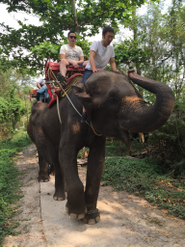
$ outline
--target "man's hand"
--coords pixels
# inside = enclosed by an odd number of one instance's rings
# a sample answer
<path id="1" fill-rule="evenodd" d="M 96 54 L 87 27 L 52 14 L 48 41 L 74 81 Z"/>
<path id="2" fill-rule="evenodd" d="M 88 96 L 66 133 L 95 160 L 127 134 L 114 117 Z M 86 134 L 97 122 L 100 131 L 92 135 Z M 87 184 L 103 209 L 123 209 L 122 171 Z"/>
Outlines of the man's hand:
<path id="1" fill-rule="evenodd" d="M 93 71 L 92 69 L 93 73 L 101 71 L 101 69 L 93 69 Z"/>
<path id="2" fill-rule="evenodd" d="M 79 68 L 79 66 L 77 62 L 72 62 L 73 67 L 75 68 Z"/>

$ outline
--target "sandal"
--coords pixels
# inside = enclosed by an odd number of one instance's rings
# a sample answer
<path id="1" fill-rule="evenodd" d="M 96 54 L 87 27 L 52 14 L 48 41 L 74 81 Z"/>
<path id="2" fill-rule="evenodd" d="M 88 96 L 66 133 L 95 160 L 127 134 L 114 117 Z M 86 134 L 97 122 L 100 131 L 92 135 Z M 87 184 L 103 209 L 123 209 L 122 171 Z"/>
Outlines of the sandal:
<path id="1" fill-rule="evenodd" d="M 59 71 L 57 74 L 57 78 L 63 87 L 65 87 L 67 83 L 65 78 Z"/>

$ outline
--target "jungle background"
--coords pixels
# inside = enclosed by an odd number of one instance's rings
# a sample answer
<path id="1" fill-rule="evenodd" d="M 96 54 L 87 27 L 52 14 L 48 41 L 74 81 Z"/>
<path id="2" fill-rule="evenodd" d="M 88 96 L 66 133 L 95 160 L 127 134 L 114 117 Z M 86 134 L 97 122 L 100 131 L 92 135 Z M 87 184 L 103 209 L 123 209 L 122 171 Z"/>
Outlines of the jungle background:
<path id="1" fill-rule="evenodd" d="M 160 129 L 148 134 L 146 143 L 140 143 L 137 139 L 132 141 L 132 153 L 134 160 L 123 157 L 129 153 L 123 143 L 120 157 L 120 145 L 119 141 L 109 138 L 106 147 L 106 160 L 103 178 L 104 184 L 110 184 L 117 189 L 126 190 L 137 195 L 141 195 L 151 202 L 162 208 L 166 208 L 168 212 L 185 220 L 185 112 L 184 86 L 185 82 L 185 4 L 183 0 L 162 1 L 151 1 L 146 4 L 144 0 L 120 1 L 114 0 L 110 2 L 103 0 L 96 1 L 82 0 L 76 2 L 72 1 L 32 0 L 23 1 L 17 0 L 0 0 L 0 4 L 6 4 L 8 12 L 13 13 L 18 12 L 36 16 L 38 20 L 38 25 L 28 24 L 26 19 L 22 21 L 18 20 L 19 28 L 13 28 L 5 23 L 0 23 L 0 153 L 0 170 L 1 174 L 0 181 L 0 238 L 15 231 L 10 219 L 15 213 L 14 207 L 9 206 L 18 197 L 11 194 L 16 195 L 17 181 L 19 175 L 15 176 L 11 185 L 7 187 L 8 182 L 12 174 L 16 174 L 14 158 L 18 150 L 31 143 L 25 132 L 31 109 L 31 105 L 29 97 L 29 90 L 36 87 L 36 79 L 42 72 L 46 59 L 49 55 L 54 62 L 59 60 L 59 49 L 62 44 L 67 43 L 66 31 L 73 30 L 77 32 L 77 45 L 81 46 L 87 60 L 91 43 L 88 37 L 92 37 L 107 25 L 113 26 L 117 38 L 113 42 L 115 49 L 115 59 L 118 70 L 124 73 L 130 68 L 134 68 L 140 75 L 168 84 L 173 90 L 175 97 L 175 107 L 170 119 Z M 155 96 L 136 86 L 148 104 L 155 102 Z M 147 9 L 144 14 L 139 14 L 143 4 Z"/>

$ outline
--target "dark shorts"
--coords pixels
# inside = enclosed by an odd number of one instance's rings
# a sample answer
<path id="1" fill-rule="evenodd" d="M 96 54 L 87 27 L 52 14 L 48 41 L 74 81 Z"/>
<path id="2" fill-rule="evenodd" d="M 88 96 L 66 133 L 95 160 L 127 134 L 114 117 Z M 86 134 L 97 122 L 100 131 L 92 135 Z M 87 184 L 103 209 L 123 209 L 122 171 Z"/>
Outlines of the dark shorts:
<path id="1" fill-rule="evenodd" d="M 83 64 L 84 62 L 77 64 L 81 67 L 83 67 Z M 72 65 L 70 62 L 69 65 Z"/>
<path id="2" fill-rule="evenodd" d="M 85 83 L 86 81 L 93 72 L 94 71 L 85 69 L 85 71 L 83 75 L 83 78 L 82 83 Z"/>

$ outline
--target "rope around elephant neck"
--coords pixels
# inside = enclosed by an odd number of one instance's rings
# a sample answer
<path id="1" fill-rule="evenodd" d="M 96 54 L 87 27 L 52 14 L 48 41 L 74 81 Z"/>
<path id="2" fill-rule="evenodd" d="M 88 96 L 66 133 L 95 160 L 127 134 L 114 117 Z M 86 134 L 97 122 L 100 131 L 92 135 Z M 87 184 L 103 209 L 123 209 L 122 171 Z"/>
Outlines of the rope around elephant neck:
<path id="1" fill-rule="evenodd" d="M 59 104 L 59 97 L 57 95 L 57 110 L 60 124 L 62 124 L 61 117 L 60 117 Z"/>
<path id="2" fill-rule="evenodd" d="M 92 121 L 90 121 L 90 125 L 94 133 L 98 136 L 102 136 L 102 134 L 98 134 L 95 130 L 93 126 Z"/>
<path id="3" fill-rule="evenodd" d="M 73 107 L 76 112 L 77 112 L 80 117 L 82 117 L 82 115 L 77 109 L 69 97 L 68 94 L 67 94 L 62 86 L 61 84 L 61 86 L 62 90 Z M 102 136 L 102 134 L 98 134 L 95 130 L 93 126 L 92 121 L 91 120 L 89 125 L 89 123 L 86 119 L 85 123 L 93 130 L 94 134 L 98 136 Z M 59 103 L 59 96 L 57 96 L 57 110 L 60 124 L 62 124 L 61 117 L 60 118 Z M 55 81 L 56 79 L 58 83 L 57 84 L 59 83 L 55 75 L 51 69 L 51 73 L 52 72 L 55 79 Z"/>

